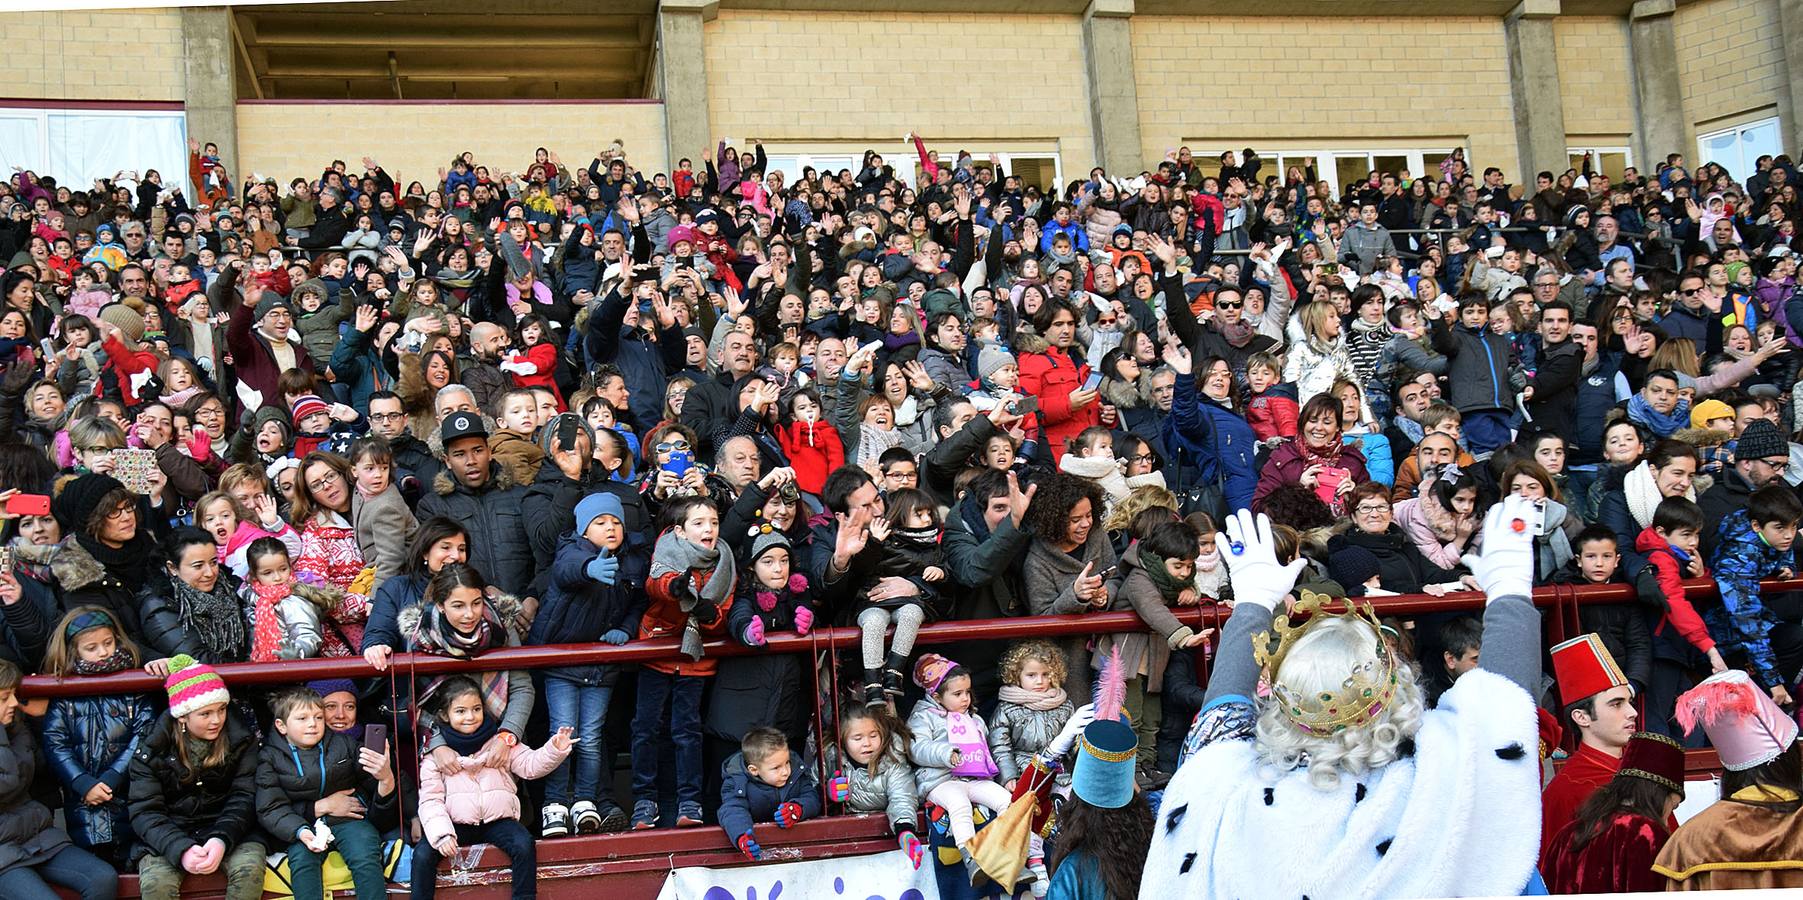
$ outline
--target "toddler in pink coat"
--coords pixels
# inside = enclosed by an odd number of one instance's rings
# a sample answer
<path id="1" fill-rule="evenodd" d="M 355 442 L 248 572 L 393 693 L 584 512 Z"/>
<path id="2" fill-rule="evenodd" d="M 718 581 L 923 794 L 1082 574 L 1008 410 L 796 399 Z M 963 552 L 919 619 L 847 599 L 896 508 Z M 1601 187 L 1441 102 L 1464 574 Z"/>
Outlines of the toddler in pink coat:
<path id="1" fill-rule="evenodd" d="M 546 777 L 569 755 L 573 747 L 572 728 L 560 728 L 542 748 L 532 749 L 512 743 L 509 735 L 500 735 L 498 720 L 486 715 L 480 685 L 464 675 L 447 678 L 435 691 L 444 743 L 458 754 L 454 765 L 441 766 L 433 756 L 422 757 L 419 773 L 419 818 L 424 838 L 414 847 L 411 895 L 418 900 L 433 898 L 439 860 L 455 855 L 460 845 L 487 843 L 504 851 L 511 860 L 513 900 L 536 898 L 536 861 L 533 836 L 520 824 L 521 808 L 514 776 L 531 780 Z"/>

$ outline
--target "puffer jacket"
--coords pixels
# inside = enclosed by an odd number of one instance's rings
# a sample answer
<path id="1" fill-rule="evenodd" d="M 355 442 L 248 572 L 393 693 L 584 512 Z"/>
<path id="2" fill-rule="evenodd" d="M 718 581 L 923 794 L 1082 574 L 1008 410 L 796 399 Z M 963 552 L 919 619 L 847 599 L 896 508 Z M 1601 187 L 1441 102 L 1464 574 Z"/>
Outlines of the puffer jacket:
<path id="1" fill-rule="evenodd" d="M 537 780 L 548 776 L 570 754 L 568 749 L 560 750 L 548 743 L 536 749 L 513 745 L 506 769 L 477 764 L 466 758 L 460 772 L 444 773 L 430 754 L 422 757 L 419 768 L 419 819 L 424 836 L 428 843 L 455 836 L 455 824 L 478 825 L 506 819 L 518 820 L 521 815 L 521 805 L 515 779 Z"/>
<path id="2" fill-rule="evenodd" d="M 1094 401 L 1079 409 L 1072 410 L 1069 395 L 1082 387 L 1089 377 L 1091 368 L 1086 364 L 1074 362 L 1071 354 L 1064 350 L 1049 347 L 1043 352 L 1022 355 L 1019 360 L 1020 378 L 1019 393 L 1040 398 L 1039 418 L 1044 430 L 1046 447 L 1050 450 L 1054 463 L 1064 455 L 1067 443 L 1088 427 L 1098 423 L 1100 404 Z"/>
<path id="3" fill-rule="evenodd" d="M 844 804 L 848 811 L 859 813 L 886 813 L 894 832 L 913 831 L 919 818 L 919 800 L 915 787 L 914 773 L 897 748 L 888 749 L 878 762 L 874 775 L 868 767 L 854 764 L 842 759 L 838 746 L 830 747 L 826 758 L 828 770 L 847 781 L 848 792 Z"/>
<path id="4" fill-rule="evenodd" d="M 751 833 L 756 822 L 774 822 L 778 806 L 792 802 L 801 806 L 803 820 L 817 818 L 823 809 L 812 760 L 795 758 L 788 783 L 780 787 L 772 786 L 752 776 L 747 769 L 743 753 L 736 753 L 723 763 L 721 797 L 718 819 L 722 828 L 732 840 Z"/>
<path id="5" fill-rule="evenodd" d="M 1433 349 L 1448 357 L 1447 378 L 1449 394 L 1448 401 L 1462 413 L 1508 409 L 1513 406 L 1514 390 L 1510 383 L 1511 347 L 1508 338 L 1485 328 L 1475 331 L 1461 325 L 1449 329 L 1442 320 L 1433 320 L 1431 329 Z"/>
<path id="6" fill-rule="evenodd" d="M 43 722 L 43 750 L 51 768 L 64 788 L 65 820 L 73 836 L 83 847 L 132 840 L 127 815 L 125 779 L 132 755 L 157 714 L 149 698 L 141 694 L 99 695 L 53 699 Z M 106 784 L 113 793 L 113 799 L 100 805 L 88 805 L 83 798 L 97 784 Z"/>
<path id="7" fill-rule="evenodd" d="M 906 724 L 914 737 L 909 751 L 919 795 L 925 797 L 935 788 L 949 780 L 959 777 L 952 774 L 952 753 L 954 748 L 949 739 L 945 709 L 930 695 L 917 702 Z M 988 728 L 974 707 L 966 712 L 987 741 Z"/>
<path id="8" fill-rule="evenodd" d="M 259 754 L 255 778 L 257 811 L 260 824 L 279 843 L 293 843 L 303 828 L 310 828 L 318 817 L 313 813 L 315 801 L 340 791 L 353 790 L 369 810 L 392 808 L 395 794 L 378 798 L 375 783 L 358 764 L 359 742 L 344 734 L 329 731 L 319 744 L 304 750 L 292 746 L 284 735 L 270 734 Z M 344 817 L 326 816 L 327 826 L 347 821 Z"/>
<path id="9" fill-rule="evenodd" d="M 1060 706 L 1049 710 L 1037 710 L 1027 706 L 1004 701 L 998 703 L 989 732 L 989 744 L 1003 783 L 1018 779 L 1034 757 L 1055 739 L 1075 710 L 1068 697 Z M 1069 784 L 1069 774 L 1067 770 L 1058 775 L 1059 784 Z"/>
<path id="10" fill-rule="evenodd" d="M 438 472 L 432 482 L 433 493 L 421 499 L 417 514 L 421 520 L 443 515 L 462 525 L 469 533 L 470 563 L 503 591 L 517 594 L 525 591 L 533 580 L 534 562 L 522 514 L 523 488 L 514 482 L 504 466 L 492 461 L 489 480 L 481 489 L 472 490 L 446 470 Z"/>
<path id="11" fill-rule="evenodd" d="M 1252 506 L 1259 481 L 1256 465 L 1257 435 L 1243 417 L 1197 390 L 1193 378 L 1180 376 L 1175 386 L 1172 411 L 1164 426 L 1162 443 L 1174 474 L 1170 487 L 1180 495 L 1206 485 L 1218 483 L 1228 513 Z"/>
<path id="12" fill-rule="evenodd" d="M 17 866 L 34 866 L 47 861 L 71 843 L 69 835 L 54 824 L 50 809 L 30 796 L 35 777 L 43 764 L 43 758 L 24 716 L 18 716 L 11 725 L 0 731 L 0 876 Z"/>
<path id="13" fill-rule="evenodd" d="M 615 583 L 607 586 L 588 577 L 586 568 L 602 551 L 582 535 L 566 534 L 558 546 L 552 565 L 544 601 L 523 643 L 534 646 L 570 643 L 594 643 L 610 630 L 619 629 L 632 635 L 637 633 L 639 621 L 646 607 L 645 583 L 650 562 L 643 550 L 634 550 L 630 544 L 622 545 Z M 616 682 L 622 668 L 618 665 L 585 665 L 544 669 L 544 676 L 607 686 Z"/>
<path id="14" fill-rule="evenodd" d="M 261 838 L 255 812 L 255 778 L 259 746 L 255 734 L 235 716 L 229 716 L 222 736 L 228 749 L 220 765 L 185 773 L 174 741 L 185 739 L 178 725 L 165 712 L 140 742 L 128 768 L 127 802 L 132 828 L 141 844 L 133 854 L 154 853 L 174 865 L 187 850 L 217 837 L 229 847 Z"/>
<path id="15" fill-rule="evenodd" d="M 340 324 L 353 316 L 354 308 L 349 305 L 355 296 L 348 291 L 343 292 L 342 302 L 332 303 L 332 292 L 323 280 L 315 278 L 303 282 L 294 288 L 293 297 L 294 330 L 310 358 L 317 360 L 332 360 L 340 340 Z M 313 313 L 301 314 L 300 298 L 307 294 L 317 294 L 322 298 L 320 307 Z"/>

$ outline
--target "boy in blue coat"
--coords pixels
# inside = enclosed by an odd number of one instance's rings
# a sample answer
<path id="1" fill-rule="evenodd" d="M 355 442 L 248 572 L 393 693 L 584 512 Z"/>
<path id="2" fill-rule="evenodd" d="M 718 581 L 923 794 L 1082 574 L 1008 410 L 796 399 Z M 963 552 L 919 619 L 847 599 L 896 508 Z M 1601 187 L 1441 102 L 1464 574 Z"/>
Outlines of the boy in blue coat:
<path id="1" fill-rule="evenodd" d="M 575 506 L 573 531 L 561 539 L 553 559 L 546 596 L 524 643 L 531 645 L 602 642 L 616 645 L 625 643 L 636 632 L 646 604 L 644 587 L 649 561 L 627 543 L 624 508 L 614 493 L 599 492 L 586 496 Z M 628 825 L 627 813 L 606 793 L 612 781 L 602 770 L 609 757 L 604 730 L 611 695 L 623 666 L 599 664 L 545 669 L 543 693 L 552 731 L 569 726 L 578 736 L 574 751 L 545 781 L 542 836 L 619 831 Z"/>
<path id="2" fill-rule="evenodd" d="M 753 835 L 753 824 L 759 821 L 774 821 L 780 828 L 788 828 L 803 820 L 821 815 L 821 801 L 812 767 L 804 761 L 800 766 L 793 766 L 787 739 L 781 731 L 766 726 L 749 731 L 741 742 L 741 751 L 723 763 L 722 801 L 718 813 L 719 822 L 729 838 L 751 860 L 761 860 L 762 852 Z"/>
<path id="3" fill-rule="evenodd" d="M 1744 510 L 1736 510 L 1717 525 L 1717 543 L 1708 563 L 1719 588 L 1720 604 L 1707 607 L 1702 614 L 1711 637 L 1730 666 L 1746 665 L 1754 678 L 1781 707 L 1792 706 L 1791 689 L 1803 664 L 1803 626 L 1782 620 L 1762 602 L 1759 579 L 1772 576 L 1790 578 L 1795 564 L 1794 546 L 1803 504 L 1782 480 L 1752 493 Z"/>

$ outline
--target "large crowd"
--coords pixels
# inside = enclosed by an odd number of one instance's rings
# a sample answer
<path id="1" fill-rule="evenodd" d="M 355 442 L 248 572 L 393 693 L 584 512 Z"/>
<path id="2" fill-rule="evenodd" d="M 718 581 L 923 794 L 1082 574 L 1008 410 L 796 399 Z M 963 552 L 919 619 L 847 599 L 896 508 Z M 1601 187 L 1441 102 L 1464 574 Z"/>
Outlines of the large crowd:
<path id="1" fill-rule="evenodd" d="M 6 540 L 0 599 L 0 894 L 110 898 L 116 871 L 137 872 L 144 897 L 176 897 L 185 874 L 224 873 L 232 898 L 260 897 L 271 853 L 298 898 L 333 887 L 379 897 L 390 879 L 430 898 L 438 862 L 479 841 L 508 853 L 516 898 L 535 896 L 534 838 L 662 827 L 718 827 L 747 858 L 796 821 L 844 811 L 885 814 L 914 865 L 933 854 L 945 892 L 985 883 L 1056 897 L 1134 896 L 1141 886 L 1252 895 L 1271 872 L 1260 842 L 1188 852 L 1274 808 L 1285 840 L 1318 814 L 1394 818 L 1374 860 L 1347 861 L 1375 894 L 1515 891 L 1540 872 L 1555 891 L 1639 890 L 1725 878 L 1669 821 L 1674 747 L 1723 746 L 1734 716 L 1703 702 L 1725 691 L 1774 738 L 1770 757 L 1721 755 L 1761 805 L 1794 818 L 1803 781 L 1795 739 L 1803 596 L 1761 592 L 1760 580 L 1797 574 L 1803 468 L 1797 168 L 1767 156 L 1743 179 L 1678 154 L 1613 180 L 1589 165 L 1516 183 L 1455 153 L 1431 172 L 1375 171 L 1336 190 L 1303 167 L 1274 172 L 1253 148 L 1046 186 L 911 136 L 917 155 L 785 178 L 758 147 L 719 147 L 668 172 L 642 172 L 617 142 L 576 167 L 542 147 L 531 160 L 454 159 L 431 180 L 400 183 L 370 157 L 288 181 L 235 178 L 211 145 L 190 144 L 188 173 L 124 172 L 84 187 L 21 171 L 0 192 L 0 483 Z M 230 683 L 230 664 L 359 655 L 380 672 L 404 651 L 475 660 L 468 675 L 323 681 L 274 690 Z M 1087 637 L 914 646 L 928 622 L 1132 610 L 1143 628 Z M 681 650 L 663 661 L 479 672 L 483 653 L 515 645 L 621 644 L 667 637 Z M 1582 639 L 1554 649 L 1544 678 L 1531 587 L 1630 584 L 1637 601 L 1580 606 Z M 978 829 L 1034 790 L 1059 798 L 1057 824 L 1011 869 L 993 864 Z M 87 677 L 143 668 L 167 679 L 167 698 L 105 693 L 46 701 L 17 695 L 22 674 Z M 859 628 L 862 644 L 819 679 L 807 655 L 708 653 L 829 625 Z M 1475 797 L 1523 725 L 1546 752 L 1571 735 L 1577 747 L 1545 794 L 1511 770 Z M 1375 618 L 1362 598 L 1483 590 L 1487 612 Z M 1509 835 L 1448 829 L 1417 811 L 1444 789 Z M 1265 643 L 1280 602 L 1323 624 Z M 1217 601 L 1236 610 L 1217 633 L 1173 612 Z M 1339 895 L 1307 865 L 1286 874 L 1305 893 Z M 1355 665 L 1293 674 L 1331 644 Z M 630 791 L 615 790 L 620 744 L 629 743 Z M 1482 766 L 1445 762 L 1473 746 Z"/>

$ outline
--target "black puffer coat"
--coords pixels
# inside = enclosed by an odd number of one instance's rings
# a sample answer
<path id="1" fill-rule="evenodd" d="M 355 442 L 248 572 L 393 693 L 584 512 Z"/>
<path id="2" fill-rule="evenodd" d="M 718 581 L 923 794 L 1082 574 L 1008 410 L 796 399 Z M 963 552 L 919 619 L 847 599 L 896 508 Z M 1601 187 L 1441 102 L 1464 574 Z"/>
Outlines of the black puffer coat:
<path id="1" fill-rule="evenodd" d="M 473 490 L 442 469 L 432 481 L 432 493 L 420 501 L 417 515 L 422 521 L 434 516 L 444 516 L 463 526 L 469 534 L 469 562 L 493 584 L 508 593 L 525 594 L 533 581 L 535 565 L 522 510 L 525 489 L 514 482 L 506 467 L 491 461 L 489 481 L 480 490 Z"/>
<path id="2" fill-rule="evenodd" d="M 175 742 L 182 739 L 178 724 L 165 712 L 141 742 L 128 768 L 127 803 L 130 821 L 141 845 L 133 850 L 132 860 L 153 852 L 175 866 L 184 852 L 217 836 L 229 849 L 241 844 L 265 839 L 255 817 L 255 776 L 259 745 L 255 734 L 234 715 L 228 717 L 222 737 L 228 748 L 222 763 L 190 772 L 180 763 Z"/>

